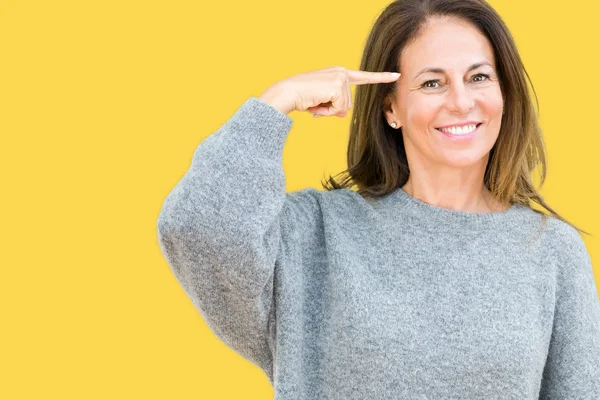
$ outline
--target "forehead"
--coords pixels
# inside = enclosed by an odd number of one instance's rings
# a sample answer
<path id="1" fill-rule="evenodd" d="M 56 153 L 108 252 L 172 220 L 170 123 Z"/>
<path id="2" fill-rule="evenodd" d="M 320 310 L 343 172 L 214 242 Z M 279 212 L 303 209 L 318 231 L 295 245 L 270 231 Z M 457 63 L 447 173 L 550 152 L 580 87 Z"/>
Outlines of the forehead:
<path id="1" fill-rule="evenodd" d="M 447 17 L 439 18 L 430 19 L 422 29 L 416 39 L 404 48 L 401 59 L 401 69 L 409 74 L 426 67 L 438 67 L 450 71 L 464 72 L 469 65 L 482 61 L 487 61 L 495 65 L 493 49 L 489 41 L 475 26 L 468 22 L 460 19 Z"/>

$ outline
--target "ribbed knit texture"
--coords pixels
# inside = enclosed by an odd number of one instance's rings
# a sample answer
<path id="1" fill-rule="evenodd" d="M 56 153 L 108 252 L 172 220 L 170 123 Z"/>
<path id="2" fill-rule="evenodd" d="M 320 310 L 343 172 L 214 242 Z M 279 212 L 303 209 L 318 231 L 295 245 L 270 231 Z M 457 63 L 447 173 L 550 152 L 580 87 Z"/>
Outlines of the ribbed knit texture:
<path id="1" fill-rule="evenodd" d="M 275 400 L 504 399 L 600 399 L 600 302 L 588 251 L 579 233 L 567 224 L 550 216 L 543 225 L 541 215 L 517 203 L 503 212 L 479 213 L 451 210 L 431 205 L 414 198 L 401 188 L 377 200 L 366 200 L 350 189 L 327 191 L 308 188 L 286 194 L 282 157 L 284 144 L 294 120 L 256 97 L 251 97 L 217 130 L 200 143 L 194 152 L 190 168 L 165 199 L 157 222 L 159 245 L 175 276 L 212 331 L 224 343 L 263 370 L 274 388 Z"/>

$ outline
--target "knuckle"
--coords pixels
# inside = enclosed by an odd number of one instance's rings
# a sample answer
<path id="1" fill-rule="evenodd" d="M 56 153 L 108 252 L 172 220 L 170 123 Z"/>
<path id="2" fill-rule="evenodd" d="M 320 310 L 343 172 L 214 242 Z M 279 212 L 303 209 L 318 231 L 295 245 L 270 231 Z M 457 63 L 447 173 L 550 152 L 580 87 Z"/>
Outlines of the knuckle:
<path id="1" fill-rule="evenodd" d="M 335 73 L 338 78 L 345 80 L 348 78 L 348 72 L 345 68 L 339 67 L 335 69 Z"/>

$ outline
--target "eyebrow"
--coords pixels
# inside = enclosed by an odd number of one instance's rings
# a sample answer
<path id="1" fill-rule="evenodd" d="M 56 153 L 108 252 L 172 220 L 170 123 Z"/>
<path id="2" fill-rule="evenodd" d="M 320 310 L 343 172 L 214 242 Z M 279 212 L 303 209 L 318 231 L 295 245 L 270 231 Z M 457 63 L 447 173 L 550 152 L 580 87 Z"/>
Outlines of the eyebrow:
<path id="1" fill-rule="evenodd" d="M 441 68 L 426 68 L 422 70 L 415 76 L 414 80 L 415 79 L 417 78 L 421 75 L 428 72 L 434 73 L 438 73 L 442 74 L 446 71 Z M 488 65 L 493 67 L 490 63 L 486 61 L 487 62 L 482 62 L 476 63 L 467 68 L 467 72 L 471 71 L 480 67 L 484 65 Z"/>

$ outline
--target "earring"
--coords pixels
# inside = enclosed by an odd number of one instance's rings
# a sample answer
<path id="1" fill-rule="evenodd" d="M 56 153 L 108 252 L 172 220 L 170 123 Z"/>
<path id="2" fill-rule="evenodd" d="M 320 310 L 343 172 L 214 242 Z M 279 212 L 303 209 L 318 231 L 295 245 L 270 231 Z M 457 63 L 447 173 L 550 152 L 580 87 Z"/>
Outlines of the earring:
<path id="1" fill-rule="evenodd" d="M 397 125 L 395 121 L 394 121 L 390 124 L 392 128 L 397 128 Z"/>

